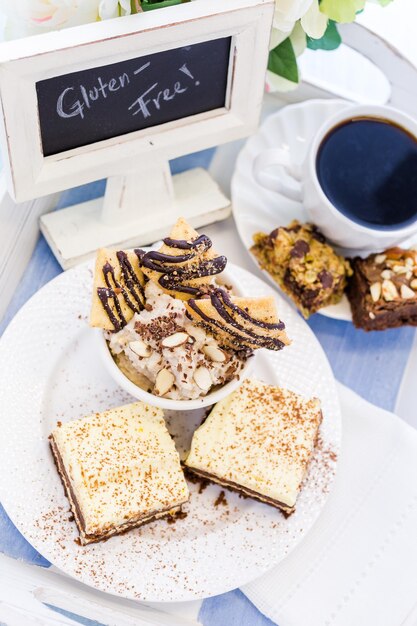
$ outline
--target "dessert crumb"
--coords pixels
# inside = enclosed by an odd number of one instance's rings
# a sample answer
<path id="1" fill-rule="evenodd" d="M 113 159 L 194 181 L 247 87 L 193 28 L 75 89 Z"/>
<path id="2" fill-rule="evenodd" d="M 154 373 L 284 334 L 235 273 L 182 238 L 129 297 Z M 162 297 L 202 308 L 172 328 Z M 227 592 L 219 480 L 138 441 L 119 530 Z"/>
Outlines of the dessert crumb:
<path id="1" fill-rule="evenodd" d="M 219 494 L 214 503 L 214 506 L 217 507 L 221 505 L 226 506 L 227 506 L 227 499 L 226 499 L 224 490 L 222 490 Z"/>
<path id="2" fill-rule="evenodd" d="M 181 520 L 186 518 L 188 514 L 184 511 L 179 511 L 173 514 L 169 515 L 168 515 L 166 519 L 167 523 L 171 525 L 176 523 L 178 521 L 176 520 Z"/>

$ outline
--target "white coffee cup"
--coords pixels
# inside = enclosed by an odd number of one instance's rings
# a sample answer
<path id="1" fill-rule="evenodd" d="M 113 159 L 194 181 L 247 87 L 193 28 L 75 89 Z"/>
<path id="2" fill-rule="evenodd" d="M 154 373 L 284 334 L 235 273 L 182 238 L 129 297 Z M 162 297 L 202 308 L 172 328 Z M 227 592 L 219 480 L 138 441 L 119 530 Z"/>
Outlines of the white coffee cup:
<path id="1" fill-rule="evenodd" d="M 391 246 L 400 244 L 417 231 L 417 211 L 413 221 L 403 226 L 382 229 L 354 221 L 339 211 L 326 196 L 318 179 L 316 167 L 316 158 L 323 139 L 337 126 L 344 122 L 363 117 L 390 121 L 406 130 L 417 139 L 417 122 L 405 113 L 390 107 L 374 105 L 351 105 L 330 117 L 319 129 L 313 138 L 305 160 L 301 165 L 294 163 L 289 152 L 281 148 L 264 150 L 254 159 L 253 172 L 255 179 L 261 186 L 279 193 L 291 199 L 302 203 L 306 210 L 310 221 L 317 225 L 326 237 L 332 242 L 344 248 L 355 250 L 378 251 Z"/>

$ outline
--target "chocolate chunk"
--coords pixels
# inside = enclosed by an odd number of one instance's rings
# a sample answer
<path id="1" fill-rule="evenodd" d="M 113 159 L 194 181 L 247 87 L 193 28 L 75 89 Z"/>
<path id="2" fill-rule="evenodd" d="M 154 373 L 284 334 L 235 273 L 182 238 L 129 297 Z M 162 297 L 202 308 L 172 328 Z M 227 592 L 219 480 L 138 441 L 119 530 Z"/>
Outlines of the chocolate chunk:
<path id="1" fill-rule="evenodd" d="M 325 243 L 327 241 L 326 240 L 323 234 L 319 231 L 315 225 L 312 226 L 311 235 L 312 237 L 321 243 Z"/>
<path id="2" fill-rule="evenodd" d="M 303 304 L 307 307 L 311 307 L 312 305 L 316 300 L 320 293 L 320 289 L 304 289 L 302 293 L 301 297 Z"/>
<path id="3" fill-rule="evenodd" d="M 331 288 L 333 284 L 333 277 L 331 273 L 326 270 L 322 270 L 318 275 L 318 277 L 322 284 L 324 288 Z"/>
<path id="4" fill-rule="evenodd" d="M 293 247 L 290 252 L 290 256 L 293 258 L 301 258 L 310 251 L 310 248 L 309 244 L 305 241 L 300 239 L 296 241 Z"/>

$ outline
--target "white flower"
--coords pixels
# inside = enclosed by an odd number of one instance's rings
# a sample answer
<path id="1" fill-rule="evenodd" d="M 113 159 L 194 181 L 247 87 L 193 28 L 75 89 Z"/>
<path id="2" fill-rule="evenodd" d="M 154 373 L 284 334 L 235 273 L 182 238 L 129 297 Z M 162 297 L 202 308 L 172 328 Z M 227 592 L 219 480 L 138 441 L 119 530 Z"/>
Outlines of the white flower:
<path id="1" fill-rule="evenodd" d="M 315 39 L 319 39 L 323 36 L 325 32 L 327 27 L 328 19 L 326 15 L 320 11 L 318 2 L 314 1 L 310 6 L 307 12 L 302 16 L 301 20 L 301 24 L 303 28 L 307 35 Z"/>
<path id="2" fill-rule="evenodd" d="M 297 57 L 301 55 L 305 51 L 307 44 L 306 35 L 299 21 L 295 25 L 293 30 L 290 35 L 290 40 L 292 44 L 294 52 Z"/>
<path id="3" fill-rule="evenodd" d="M 298 21 L 308 10 L 313 1 L 317 3 L 317 0 L 276 0 L 276 4 L 273 27 L 285 33 L 290 33 L 293 29 L 296 21 Z"/>
<path id="4" fill-rule="evenodd" d="M 269 48 L 271 50 L 278 46 L 281 43 L 289 36 L 289 33 L 273 28 L 271 34 Z"/>
<path id="5" fill-rule="evenodd" d="M 101 0 L 99 6 L 99 14 L 101 19 L 107 19 L 119 16 L 120 15 L 129 15 L 131 12 L 131 4 L 130 0 Z"/>
<path id="6" fill-rule="evenodd" d="M 6 18 L 5 39 L 11 39 L 38 34 L 48 31 L 94 22 L 98 20 L 130 13 L 130 0 L 87 0 L 0 0 L 0 9 Z"/>

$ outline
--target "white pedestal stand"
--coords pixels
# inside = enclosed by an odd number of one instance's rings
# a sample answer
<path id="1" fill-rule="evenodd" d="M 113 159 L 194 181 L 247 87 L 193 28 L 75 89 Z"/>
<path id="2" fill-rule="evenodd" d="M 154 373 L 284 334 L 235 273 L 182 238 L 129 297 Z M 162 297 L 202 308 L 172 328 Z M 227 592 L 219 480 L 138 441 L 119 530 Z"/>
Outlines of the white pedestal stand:
<path id="1" fill-rule="evenodd" d="M 93 256 L 99 247 L 126 247 L 139 246 L 151 243 L 168 234 L 170 228 L 179 216 L 184 217 L 196 228 L 228 217 L 231 211 L 230 201 L 221 191 L 217 184 L 203 168 L 197 168 L 172 176 L 168 161 L 157 164 L 153 161 L 152 166 L 130 173 L 122 177 L 108 178 L 105 197 L 76 205 L 42 216 L 40 223 L 41 230 L 63 269 L 67 269 Z"/>

